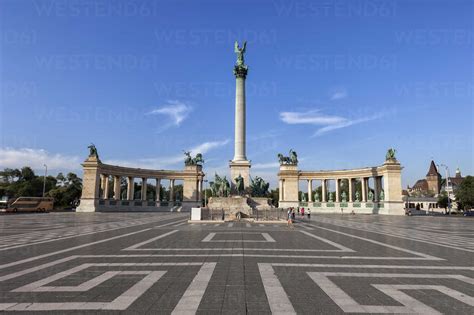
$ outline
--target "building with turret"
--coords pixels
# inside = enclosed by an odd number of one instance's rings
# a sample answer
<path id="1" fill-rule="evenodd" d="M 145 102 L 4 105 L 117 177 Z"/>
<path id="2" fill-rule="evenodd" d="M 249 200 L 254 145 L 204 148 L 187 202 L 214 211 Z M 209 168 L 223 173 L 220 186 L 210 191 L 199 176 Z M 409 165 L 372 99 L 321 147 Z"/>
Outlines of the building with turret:
<path id="1" fill-rule="evenodd" d="M 407 186 L 407 192 L 411 195 L 428 196 L 432 196 L 432 197 L 436 196 L 440 193 L 442 184 L 442 177 L 438 171 L 437 167 L 433 159 L 430 164 L 428 172 L 426 175 L 425 179 L 421 179 L 416 182 L 411 188 Z"/>

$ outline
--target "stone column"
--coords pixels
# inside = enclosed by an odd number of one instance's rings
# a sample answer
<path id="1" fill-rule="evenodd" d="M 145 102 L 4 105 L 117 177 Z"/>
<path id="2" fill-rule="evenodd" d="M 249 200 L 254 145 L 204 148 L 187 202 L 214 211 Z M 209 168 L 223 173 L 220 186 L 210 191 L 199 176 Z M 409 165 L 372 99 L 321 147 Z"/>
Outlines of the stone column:
<path id="1" fill-rule="evenodd" d="M 201 202 L 202 198 L 202 192 L 203 184 L 202 180 L 198 180 L 198 184 L 197 182 L 198 188 L 197 201 L 200 202 Z"/>
<path id="2" fill-rule="evenodd" d="M 141 193 L 141 199 L 142 201 L 146 201 L 147 199 L 147 178 L 142 178 Z"/>
<path id="3" fill-rule="evenodd" d="M 156 181 L 156 202 L 160 202 L 161 192 L 161 180 L 157 178 Z"/>
<path id="4" fill-rule="evenodd" d="M 351 178 L 348 179 L 349 195 L 349 202 L 354 202 L 353 193 L 353 189 L 354 188 L 353 184 L 354 186 L 353 179 Z"/>
<path id="5" fill-rule="evenodd" d="M 321 179 L 322 193 L 322 202 L 327 202 L 327 181 L 328 180 L 324 179 L 322 181 Z"/>
<path id="6" fill-rule="evenodd" d="M 108 199 L 106 198 L 105 197 L 105 186 L 107 186 L 107 179 L 108 181 L 107 175 L 103 174 L 100 174 L 100 188 L 102 188 L 102 196 L 99 196 L 103 199 Z"/>
<path id="7" fill-rule="evenodd" d="M 127 177 L 127 200 L 134 200 L 134 178 L 132 177 Z"/>
<path id="8" fill-rule="evenodd" d="M 121 200 L 121 188 L 120 184 L 121 176 L 114 176 L 114 199 L 117 200 Z"/>
<path id="9" fill-rule="evenodd" d="M 170 179 L 170 184 L 169 191 L 170 195 L 169 199 L 171 199 L 168 201 L 173 202 L 175 200 L 174 195 L 174 187 L 175 181 L 174 179 Z"/>
<path id="10" fill-rule="evenodd" d="M 335 202 L 339 203 L 340 201 L 340 179 L 335 179 L 336 189 L 336 195 Z"/>
<path id="11" fill-rule="evenodd" d="M 379 180 L 378 176 L 373 177 L 374 179 L 374 202 L 376 202 L 376 204 L 379 200 Z"/>
<path id="12" fill-rule="evenodd" d="M 235 193 L 236 184 L 234 179 L 240 176 L 244 179 L 244 187 L 247 188 L 250 184 L 250 173 L 251 163 L 247 160 L 246 151 L 246 105 L 245 82 L 248 70 L 247 66 L 242 63 L 234 66 L 234 73 L 236 80 L 235 114 L 235 128 L 234 157 L 230 164 L 231 176 L 230 180 L 232 184 L 232 189 Z"/>
<path id="13" fill-rule="evenodd" d="M 312 191 L 312 180 L 310 180 L 312 179 L 308 180 L 308 201 L 309 203 L 313 202 Z"/>
<path id="14" fill-rule="evenodd" d="M 103 176 L 102 174 L 102 182 L 103 196 L 102 196 L 104 200 L 109 199 L 109 176 L 104 174 Z"/>
<path id="15" fill-rule="evenodd" d="M 362 202 L 367 202 L 367 188 L 366 184 L 367 185 L 366 179 L 367 178 L 363 177 L 361 179 L 362 196 Z"/>
<path id="16" fill-rule="evenodd" d="M 233 161 L 247 161 L 246 152 L 246 104 L 245 83 L 247 72 L 247 70 L 243 68 L 236 68 L 234 72 L 236 79 L 236 89 L 235 112 L 235 153 Z"/>

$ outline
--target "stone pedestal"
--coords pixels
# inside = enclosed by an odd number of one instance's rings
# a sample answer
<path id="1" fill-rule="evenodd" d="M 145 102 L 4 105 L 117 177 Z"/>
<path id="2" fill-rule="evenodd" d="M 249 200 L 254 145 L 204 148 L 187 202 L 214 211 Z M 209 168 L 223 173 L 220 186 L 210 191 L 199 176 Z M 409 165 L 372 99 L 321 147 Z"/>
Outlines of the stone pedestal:
<path id="1" fill-rule="evenodd" d="M 79 207 L 76 210 L 76 212 L 96 212 L 99 206 L 100 184 L 100 173 L 99 171 L 101 163 L 97 157 L 90 157 L 82 164 L 84 173 L 83 176 L 83 187 L 81 199 Z"/>
<path id="2" fill-rule="evenodd" d="M 250 161 L 231 161 L 229 165 L 230 168 L 232 188 L 234 191 L 235 185 L 235 178 L 236 178 L 240 175 L 243 177 L 244 181 L 244 186 L 245 188 L 249 187 L 250 183 L 250 171 L 251 165 Z"/>
<path id="3" fill-rule="evenodd" d="M 385 214 L 394 215 L 404 215 L 404 208 L 402 196 L 402 191 L 401 174 L 402 168 L 399 162 L 395 159 L 389 159 L 383 164 L 382 169 L 383 178 L 384 184 L 385 200 Z"/>
<path id="4" fill-rule="evenodd" d="M 235 220 L 239 212 L 242 217 L 251 217 L 253 214 L 252 208 L 249 205 L 249 198 L 240 196 L 234 196 L 232 197 L 212 197 L 209 199 L 208 208 L 211 210 L 224 210 L 226 218 L 231 220 Z"/>
<path id="5" fill-rule="evenodd" d="M 282 185 L 283 190 L 280 194 L 279 207 L 282 208 L 290 207 L 294 207 L 298 206 L 299 202 L 299 187 L 298 183 L 299 179 L 299 173 L 297 165 L 281 165 L 279 175 L 278 173 L 279 178 L 283 180 Z"/>

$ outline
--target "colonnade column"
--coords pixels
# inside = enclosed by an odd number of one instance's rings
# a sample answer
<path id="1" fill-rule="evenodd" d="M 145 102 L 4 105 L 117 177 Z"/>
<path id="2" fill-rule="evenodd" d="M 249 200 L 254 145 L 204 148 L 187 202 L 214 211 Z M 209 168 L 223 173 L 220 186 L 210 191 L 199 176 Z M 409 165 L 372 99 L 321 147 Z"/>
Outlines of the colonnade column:
<path id="1" fill-rule="evenodd" d="M 132 177 L 127 177 L 127 200 L 134 200 L 134 178 Z"/>
<path id="2" fill-rule="evenodd" d="M 378 202 L 379 200 L 379 182 L 378 177 L 374 177 L 374 202 Z"/>
<path id="3" fill-rule="evenodd" d="M 101 197 L 99 198 L 106 199 L 104 198 L 105 194 L 105 189 L 104 191 L 105 185 L 105 178 L 106 178 L 104 174 L 100 174 L 100 189 L 102 190 L 102 194 L 98 196 Z"/>
<path id="4" fill-rule="evenodd" d="M 348 200 L 349 202 L 353 202 L 354 198 L 353 197 L 353 179 L 351 178 L 349 178 L 348 181 L 349 194 L 349 198 Z"/>
<path id="5" fill-rule="evenodd" d="M 121 187 L 120 183 L 121 179 L 121 176 L 114 176 L 114 199 L 117 200 L 121 200 Z"/>
<path id="6" fill-rule="evenodd" d="M 339 203 L 340 201 L 340 179 L 336 179 L 335 181 L 336 191 L 336 195 L 335 202 Z"/>
<path id="7" fill-rule="evenodd" d="M 326 179 L 322 179 L 324 180 L 321 180 L 322 192 L 322 202 L 327 202 L 327 194 Z"/>
<path id="8" fill-rule="evenodd" d="M 311 202 L 309 203 L 313 202 L 312 189 L 312 180 L 308 180 L 308 202 Z"/>
<path id="9" fill-rule="evenodd" d="M 364 177 L 362 178 L 361 179 L 362 195 L 362 200 L 363 202 L 367 202 L 367 195 L 366 178 Z"/>
<path id="10" fill-rule="evenodd" d="M 202 192 L 203 184 L 202 180 L 198 180 L 197 185 L 198 185 L 198 189 L 197 200 L 199 202 L 201 202 L 202 198 Z"/>
<path id="11" fill-rule="evenodd" d="M 156 181 L 156 202 L 160 202 L 161 198 L 161 180 L 157 178 Z"/>
<path id="12" fill-rule="evenodd" d="M 141 193 L 141 199 L 142 201 L 146 201 L 147 199 L 147 178 L 142 178 Z"/>
<path id="13" fill-rule="evenodd" d="M 105 177 L 105 184 L 103 188 L 104 190 L 104 199 L 109 199 L 109 175 L 104 175 Z"/>
<path id="14" fill-rule="evenodd" d="M 174 201 L 174 185 L 175 181 L 174 179 L 170 179 L 170 185 L 169 190 L 170 194 L 169 199 L 170 202 Z"/>

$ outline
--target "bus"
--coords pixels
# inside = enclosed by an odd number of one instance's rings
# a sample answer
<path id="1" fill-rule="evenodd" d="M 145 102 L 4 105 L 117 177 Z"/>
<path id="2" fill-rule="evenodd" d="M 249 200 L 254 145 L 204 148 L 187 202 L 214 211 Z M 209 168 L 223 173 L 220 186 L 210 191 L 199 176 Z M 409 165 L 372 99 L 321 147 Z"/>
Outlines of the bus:
<path id="1" fill-rule="evenodd" d="M 44 197 L 19 197 L 10 204 L 8 206 L 3 212 L 47 212 L 53 210 L 54 202 L 54 198 Z"/>

